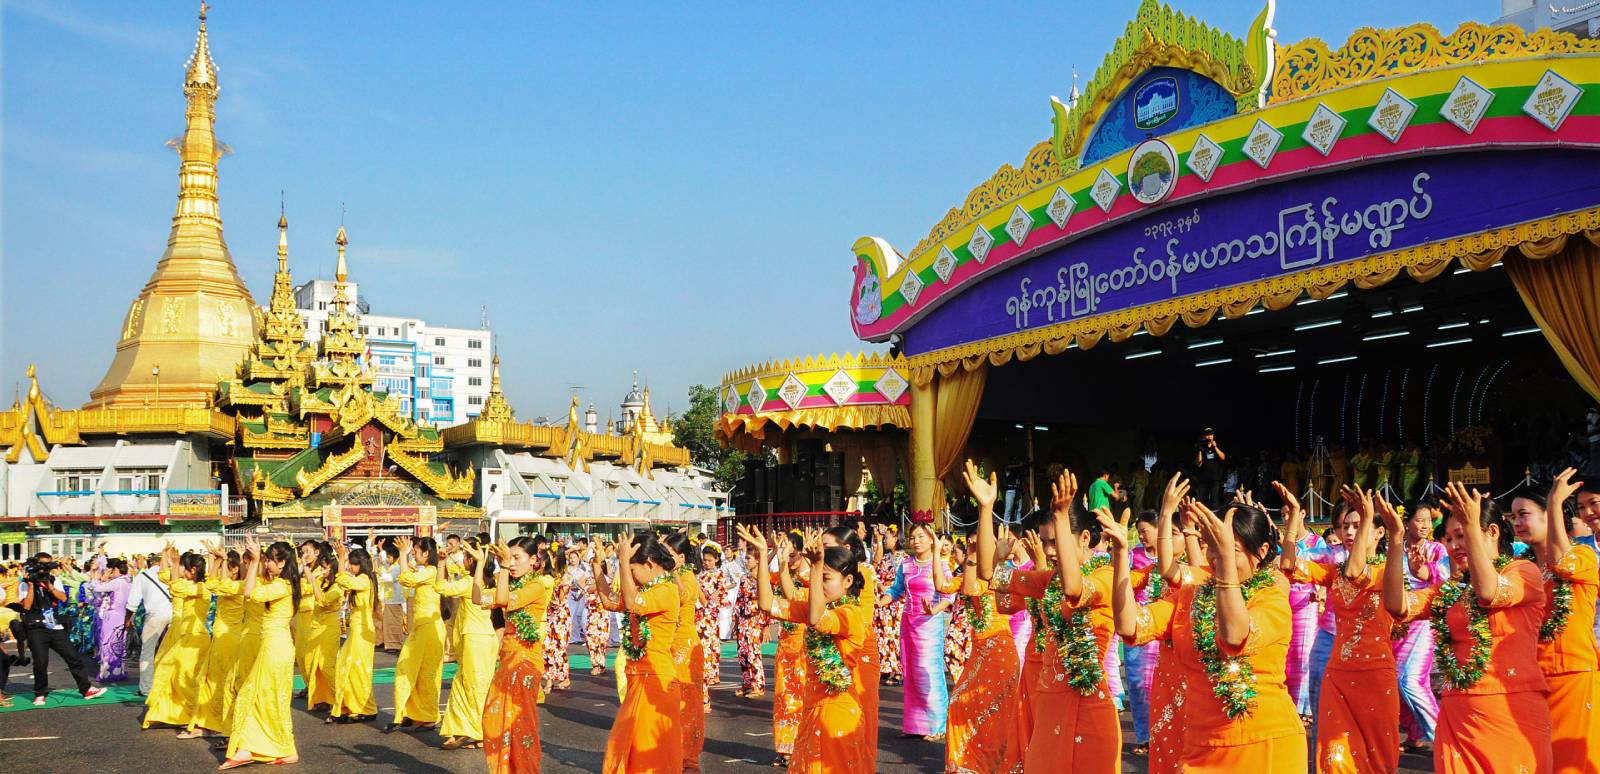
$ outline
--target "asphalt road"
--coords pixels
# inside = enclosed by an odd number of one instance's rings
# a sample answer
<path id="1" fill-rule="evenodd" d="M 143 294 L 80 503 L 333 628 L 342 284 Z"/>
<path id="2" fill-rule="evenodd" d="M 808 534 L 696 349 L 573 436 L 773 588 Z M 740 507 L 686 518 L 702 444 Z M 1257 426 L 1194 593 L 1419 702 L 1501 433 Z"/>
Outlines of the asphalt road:
<path id="1" fill-rule="evenodd" d="M 146 772 L 197 772 L 211 770 L 221 761 L 222 752 L 212 750 L 206 740 L 177 740 L 172 730 L 139 730 L 143 707 L 132 703 L 52 708 L 0 714 L 0 760 L 8 772 L 98 771 L 127 767 Z M 302 771 L 375 772 L 485 772 L 481 751 L 443 751 L 438 734 L 379 733 L 392 710 L 392 685 L 382 684 L 375 686 L 381 717 L 367 725 L 327 725 L 295 701 L 294 721 Z M 560 774 L 600 771 L 607 735 L 618 703 L 611 674 L 596 677 L 574 670 L 572 690 L 554 693 L 540 709 L 544 771 Z M 748 701 L 733 694 L 738 682 L 738 663 L 724 659 L 721 688 L 714 690 L 702 766 L 708 772 L 771 772 L 770 689 L 766 698 Z M 897 688 L 883 691 L 878 771 L 897 773 L 943 771 L 944 746 L 900 737 L 901 696 Z M 13 670 L 7 692 L 18 704 L 31 700 L 31 670 Z M 1407 755 L 1401 762 L 1407 772 L 1431 772 L 1431 760 Z M 1124 772 L 1144 773 L 1144 759 L 1124 754 Z M 57 661 L 51 675 L 52 686 L 72 685 Z M 395 657 L 379 652 L 376 667 L 391 667 Z"/>

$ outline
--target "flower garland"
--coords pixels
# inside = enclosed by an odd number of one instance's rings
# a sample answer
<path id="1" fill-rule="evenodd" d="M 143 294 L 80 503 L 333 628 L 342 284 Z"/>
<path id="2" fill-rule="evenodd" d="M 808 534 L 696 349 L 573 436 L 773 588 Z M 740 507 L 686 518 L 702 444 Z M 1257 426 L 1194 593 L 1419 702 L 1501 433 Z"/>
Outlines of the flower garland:
<path id="1" fill-rule="evenodd" d="M 1153 601 L 1160 599 L 1165 589 L 1166 584 L 1163 576 L 1155 568 L 1150 571 L 1146 585 L 1146 600 Z"/>
<path id="2" fill-rule="evenodd" d="M 530 611 L 531 605 L 509 611 L 505 615 L 506 620 L 512 627 L 518 639 L 527 644 L 540 644 L 543 639 L 543 627 L 534 618 Z M 521 589 L 534 574 L 528 573 L 511 580 L 509 587 L 510 591 L 514 593 Z"/>
<path id="3" fill-rule="evenodd" d="M 1042 634 L 1045 630 L 1045 624 L 1041 607 L 1041 599 L 1029 597 L 1024 602 L 1029 615 L 1033 632 L 1032 643 L 1033 648 L 1036 653 L 1041 653 L 1045 650 L 1046 639 Z"/>
<path id="4" fill-rule="evenodd" d="M 993 594 L 984 593 L 974 596 L 964 596 L 966 602 L 965 611 L 969 621 L 975 633 L 984 631 L 988 628 L 995 615 L 995 603 Z"/>
<path id="5" fill-rule="evenodd" d="M 651 638 L 651 633 L 648 620 L 645 616 L 630 612 L 627 616 L 630 630 L 638 632 L 634 638 L 624 637 L 621 648 L 628 660 L 635 661 L 643 658 Z M 636 590 L 636 595 L 641 596 L 645 593 L 666 582 L 673 577 L 673 573 L 663 573 Z"/>
<path id="6" fill-rule="evenodd" d="M 1467 606 L 1468 630 L 1473 639 L 1469 664 L 1463 668 L 1455 654 L 1451 630 L 1447 622 L 1447 613 L 1470 587 L 1470 576 L 1464 573 L 1460 581 L 1448 583 L 1441 587 L 1432 605 L 1430 616 L 1436 643 L 1436 664 L 1450 686 L 1458 690 L 1470 688 L 1480 680 L 1487 668 L 1491 651 L 1490 639 L 1491 631 L 1487 613 L 1475 593 L 1470 596 Z M 1495 559 L 1496 571 L 1503 570 L 1512 558 L 1502 556 Z"/>
<path id="7" fill-rule="evenodd" d="M 805 633 L 805 650 L 809 664 L 808 674 L 819 679 L 830 695 L 839 693 L 851 687 L 853 683 L 852 668 L 845 664 L 834 637 L 808 626 Z M 857 605 L 858 599 L 857 595 L 848 595 L 826 605 L 830 610 L 842 605 Z"/>
<path id="8" fill-rule="evenodd" d="M 1103 659 L 1088 621 L 1089 607 L 1077 607 L 1069 615 L 1063 611 L 1064 591 L 1058 575 L 1046 589 L 1041 606 L 1044 615 L 1057 644 L 1057 654 L 1071 687 L 1086 696 L 1095 692 L 1103 679 Z M 1087 575 L 1110 564 L 1107 556 L 1095 556 L 1082 565 L 1082 574 Z"/>
<path id="9" fill-rule="evenodd" d="M 1214 693 L 1222 702 L 1225 714 L 1231 719 L 1250 714 L 1254 710 L 1256 694 L 1256 679 L 1252 667 L 1246 659 L 1238 657 L 1223 657 L 1216 642 L 1216 580 L 1214 576 L 1196 590 L 1191 611 L 1191 621 L 1195 644 Z M 1269 567 L 1263 566 L 1239 587 L 1242 595 L 1247 602 L 1253 592 L 1271 583 L 1272 575 Z"/>
<path id="10" fill-rule="evenodd" d="M 1542 642 L 1553 642 L 1559 637 L 1566 627 L 1571 610 L 1573 591 L 1571 582 L 1556 576 L 1548 570 L 1545 572 L 1546 580 L 1550 582 L 1552 591 L 1550 605 L 1547 611 L 1548 616 L 1541 626 L 1539 637 Z"/>

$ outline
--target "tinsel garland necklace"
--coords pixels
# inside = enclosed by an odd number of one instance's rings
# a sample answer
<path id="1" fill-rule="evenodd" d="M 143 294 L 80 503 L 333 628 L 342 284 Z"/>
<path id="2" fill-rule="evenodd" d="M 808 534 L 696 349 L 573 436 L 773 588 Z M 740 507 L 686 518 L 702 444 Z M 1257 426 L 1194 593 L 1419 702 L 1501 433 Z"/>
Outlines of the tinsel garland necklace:
<path id="1" fill-rule="evenodd" d="M 1230 718 L 1237 718 L 1253 711 L 1257 694 L 1255 674 L 1247 659 L 1237 657 L 1229 658 L 1222 655 L 1216 641 L 1217 612 L 1216 581 L 1214 576 L 1196 590 L 1191 610 L 1191 622 L 1195 645 L 1214 694 L 1221 700 L 1225 714 Z M 1272 583 L 1271 567 L 1263 566 L 1239 587 L 1246 603 L 1254 591 Z"/>
<path id="2" fill-rule="evenodd" d="M 808 660 L 808 675 L 818 678 L 830 695 L 839 693 L 851 687 L 853 683 L 852 669 L 844 663 L 835 638 L 812 627 L 807 627 L 805 634 L 805 650 Z M 831 610 L 841 605 L 858 605 L 857 595 L 848 595 L 826 605 L 826 609 Z"/>
<path id="3" fill-rule="evenodd" d="M 1063 609 L 1064 590 L 1058 575 L 1047 588 L 1040 607 L 1057 644 L 1057 654 L 1070 686 L 1085 696 L 1094 694 L 1103 678 L 1103 661 L 1089 623 L 1089 607 L 1076 607 L 1069 616 Z M 1095 556 L 1082 565 L 1082 573 L 1086 576 L 1096 570 L 1109 564 L 1109 557 Z"/>
<path id="4" fill-rule="evenodd" d="M 624 655 L 631 661 L 643 658 L 651 638 L 651 633 L 648 620 L 645 616 L 630 612 L 628 615 L 629 631 L 637 633 L 631 637 L 623 636 L 622 648 Z M 674 577 L 673 573 L 668 572 L 659 575 L 636 590 L 636 596 L 640 596 Z"/>
<path id="5" fill-rule="evenodd" d="M 1045 650 L 1046 638 L 1043 634 L 1045 630 L 1045 624 L 1042 611 L 1041 599 L 1030 597 L 1025 600 L 1025 605 L 1029 615 L 1033 634 L 1032 639 L 1032 645 L 1035 653 L 1041 653 Z"/>
<path id="6" fill-rule="evenodd" d="M 1545 579 L 1550 583 L 1552 592 L 1546 620 L 1541 625 L 1539 637 L 1542 642 L 1554 642 L 1565 629 L 1570 615 L 1573 596 L 1572 582 L 1556 576 L 1552 570 L 1547 569 L 1543 572 Z"/>
<path id="7" fill-rule="evenodd" d="M 1365 564 L 1370 567 L 1377 566 L 1383 564 L 1386 559 L 1385 555 L 1377 554 L 1371 554 L 1366 557 Z M 1347 556 L 1344 562 L 1341 562 L 1339 568 L 1340 574 L 1343 574 L 1347 567 L 1349 562 L 1349 557 Z"/>
<path id="8" fill-rule="evenodd" d="M 531 605 L 506 612 L 506 620 L 512 627 L 518 639 L 527 644 L 537 644 L 542 642 L 543 632 L 539 622 L 534 619 L 530 611 Z M 520 590 L 535 573 L 530 572 L 510 581 L 509 588 L 513 594 Z"/>
<path id="9" fill-rule="evenodd" d="M 1463 667 L 1455 655 L 1451 630 L 1447 622 L 1448 611 L 1471 587 L 1470 575 L 1464 572 L 1460 580 L 1443 584 L 1435 598 L 1430 612 L 1431 624 L 1436 639 L 1436 664 L 1450 686 L 1458 690 L 1470 688 L 1480 680 L 1487 668 L 1491 651 L 1491 631 L 1487 613 L 1475 592 L 1470 595 L 1466 608 L 1468 623 L 1467 628 L 1472 638 L 1469 664 Z M 1502 570 L 1512 561 L 1511 557 L 1499 556 L 1494 561 L 1495 570 Z"/>
<path id="10" fill-rule="evenodd" d="M 966 602 L 965 611 L 974 633 L 985 631 L 989 626 L 996 612 L 993 593 L 983 593 L 975 596 L 964 596 Z"/>
<path id="11" fill-rule="evenodd" d="M 785 620 L 780 621 L 780 631 L 784 634 L 788 634 L 800 628 L 801 624 Z M 776 597 L 780 599 L 787 599 L 783 587 L 781 583 L 774 586 L 773 590 Z"/>

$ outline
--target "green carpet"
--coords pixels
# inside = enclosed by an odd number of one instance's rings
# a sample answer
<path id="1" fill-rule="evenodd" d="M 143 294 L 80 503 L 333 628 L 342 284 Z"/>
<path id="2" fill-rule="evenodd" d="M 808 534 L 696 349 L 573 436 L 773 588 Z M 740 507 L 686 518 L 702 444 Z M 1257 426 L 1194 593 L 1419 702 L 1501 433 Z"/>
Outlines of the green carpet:
<path id="1" fill-rule="evenodd" d="M 144 703 L 144 698 L 137 695 L 137 683 L 133 681 L 108 685 L 106 693 L 93 701 L 86 700 L 73 688 L 51 691 L 45 707 L 34 707 L 31 689 L 31 668 L 14 669 L 9 686 L 13 689 L 22 689 L 20 693 L 6 695 L 14 702 L 11 708 L 0 708 L 0 714 L 33 710 L 117 703 Z M 586 652 L 569 658 L 571 669 L 587 673 L 591 668 L 591 661 Z M 373 684 L 392 684 L 394 680 L 394 668 L 374 669 Z M 723 660 L 737 659 L 737 645 L 726 641 L 722 646 Z M 443 679 L 450 680 L 456 672 L 456 663 L 446 663 L 443 669 Z M 764 656 L 774 656 L 777 645 L 768 642 L 763 648 Z M 614 667 L 617 652 L 613 650 L 607 654 L 607 668 Z M 294 681 L 294 689 L 298 691 L 304 688 L 303 680 L 297 675 Z"/>

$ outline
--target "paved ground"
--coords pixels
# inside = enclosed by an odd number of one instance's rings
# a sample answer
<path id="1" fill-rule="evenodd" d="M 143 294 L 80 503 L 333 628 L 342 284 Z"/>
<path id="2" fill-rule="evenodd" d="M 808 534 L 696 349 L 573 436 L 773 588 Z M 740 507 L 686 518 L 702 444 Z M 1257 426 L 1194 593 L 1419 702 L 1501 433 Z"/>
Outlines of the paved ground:
<path id="1" fill-rule="evenodd" d="M 0 714 L 0 758 L 8 771 L 93 771 L 129 765 L 148 772 L 197 772 L 209 770 L 221 760 L 221 751 L 212 751 L 205 740 L 176 740 L 171 730 L 138 730 L 143 706 L 129 702 L 82 706 L 65 706 Z M 481 751 L 442 751 L 437 734 L 378 733 L 392 709 L 392 685 L 376 685 L 381 717 L 370 725 L 327 725 L 295 703 L 295 733 L 302 761 L 299 771 L 380 772 L 485 772 Z M 540 710 L 545 772 L 599 772 L 606 740 L 617 703 L 612 675 L 597 677 L 574 670 L 572 690 L 554 694 Z M 770 698 L 747 701 L 732 694 L 738 680 L 737 663 L 724 659 L 723 687 L 713 693 L 703 765 L 707 772 L 771 772 Z M 944 746 L 898 738 L 901 698 L 897 689 L 884 689 L 878 771 L 902 773 L 942 771 Z M 14 669 L 7 690 L 19 705 L 31 699 L 31 671 Z M 1408 755 L 1402 762 L 1405 771 L 1432 771 L 1429 760 Z M 1144 773 L 1143 759 L 1125 754 L 1124 772 Z M 51 675 L 52 685 L 71 685 L 58 661 Z M 379 653 L 377 667 L 392 667 L 394 657 Z M 57 692 L 52 698 L 76 694 Z"/>

